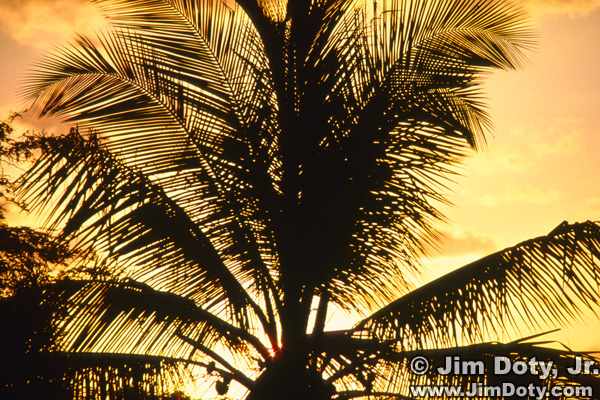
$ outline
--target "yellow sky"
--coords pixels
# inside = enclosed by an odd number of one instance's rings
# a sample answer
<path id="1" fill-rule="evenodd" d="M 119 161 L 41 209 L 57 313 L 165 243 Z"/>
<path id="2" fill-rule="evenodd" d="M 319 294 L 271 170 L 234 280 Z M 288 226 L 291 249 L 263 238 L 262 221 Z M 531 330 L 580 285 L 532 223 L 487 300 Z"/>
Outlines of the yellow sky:
<path id="1" fill-rule="evenodd" d="M 442 244 L 440 256 L 431 261 L 431 278 L 489 253 L 548 232 L 562 221 L 600 220 L 600 74 L 600 0 L 528 0 L 527 4 L 539 28 L 540 40 L 538 48 L 530 53 L 530 64 L 522 71 L 497 73 L 487 82 L 488 103 L 496 127 L 494 137 L 489 136 L 488 149 L 470 158 L 464 168 L 464 176 L 456 178 L 455 194 L 450 197 L 456 206 L 445 211 L 451 222 L 443 228 L 447 238 Z M 82 0 L 1 0 L 0 5 L 0 105 L 0 119 L 5 119 L 9 112 L 22 109 L 15 101 L 18 80 L 24 70 L 51 46 L 72 37 L 75 32 L 90 33 L 103 22 L 94 9 Z M 599 323 L 587 322 L 584 336 L 581 324 L 554 337 L 581 349 L 600 348 Z M 38 122 L 27 118 L 25 122 L 38 129 L 53 130 L 52 121 Z"/>
<path id="2" fill-rule="evenodd" d="M 457 180 L 456 192 L 451 198 L 456 206 L 445 212 L 451 222 L 444 228 L 449 238 L 442 243 L 440 257 L 432 261 L 432 276 L 436 276 L 492 252 L 515 244 L 523 240 L 548 233 L 563 220 L 571 222 L 600 219 L 600 40 L 600 1 L 568 1 L 533 0 L 529 4 L 538 26 L 540 37 L 538 48 L 529 54 L 530 62 L 523 71 L 496 73 L 487 84 L 488 103 L 495 125 L 495 133 L 488 141 L 488 149 L 470 158 L 464 168 L 464 176 Z M 591 318 L 552 337 L 578 349 L 600 349 L 600 323 Z"/>

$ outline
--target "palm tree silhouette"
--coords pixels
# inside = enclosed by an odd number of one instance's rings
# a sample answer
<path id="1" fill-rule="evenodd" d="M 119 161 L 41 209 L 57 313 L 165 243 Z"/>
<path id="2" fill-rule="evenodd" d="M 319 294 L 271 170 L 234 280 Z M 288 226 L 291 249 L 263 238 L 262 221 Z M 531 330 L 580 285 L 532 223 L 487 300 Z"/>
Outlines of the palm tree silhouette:
<path id="1" fill-rule="evenodd" d="M 93 250 L 112 267 L 117 278 L 61 281 L 70 312 L 59 325 L 58 347 L 76 352 L 153 355 L 198 366 L 214 381 L 217 394 L 226 395 L 232 380 L 247 388 L 247 399 L 287 398 L 410 398 L 409 385 L 439 382 L 469 383 L 494 381 L 492 376 L 443 376 L 434 370 L 420 376 L 409 371 L 410 360 L 420 354 L 436 365 L 448 354 L 490 359 L 493 355 L 553 357 L 565 362 L 569 352 L 550 349 L 528 339 L 504 344 L 487 341 L 520 322 L 559 324 L 582 308 L 597 304 L 600 228 L 597 223 L 562 224 L 551 233 L 489 256 L 413 291 L 413 277 L 423 269 L 419 261 L 436 238 L 435 224 L 443 218 L 436 206 L 447 201 L 442 193 L 463 156 L 485 143 L 484 132 L 490 123 L 481 101 L 480 78 L 495 69 L 514 69 L 523 63 L 523 51 L 535 40 L 523 11 L 510 2 L 489 0 L 389 1 L 301 0 L 94 0 L 113 26 L 95 39 L 79 37 L 74 44 L 59 48 L 30 74 L 24 93 L 38 115 L 58 114 L 79 125 L 68 136 L 40 138 L 42 155 L 22 180 L 25 201 L 47 213 L 48 223 L 81 251 Z M 332 307 L 362 312 L 363 316 L 351 329 L 333 331 L 324 329 Z"/>

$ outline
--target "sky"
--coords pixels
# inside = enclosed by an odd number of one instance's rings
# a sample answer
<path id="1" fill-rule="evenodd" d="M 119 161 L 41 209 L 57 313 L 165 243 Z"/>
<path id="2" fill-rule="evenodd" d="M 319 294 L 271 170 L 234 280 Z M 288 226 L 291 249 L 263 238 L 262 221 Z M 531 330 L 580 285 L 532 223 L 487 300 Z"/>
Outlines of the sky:
<path id="1" fill-rule="evenodd" d="M 450 222 L 442 228 L 446 236 L 426 278 L 437 276 L 488 254 L 528 239 L 546 234 L 563 221 L 575 222 L 600 221 L 600 25 L 600 1 L 560 1 L 538 0 L 527 3 L 538 29 L 539 39 L 537 48 L 529 53 L 529 63 L 523 70 L 495 73 L 486 84 L 489 110 L 495 125 L 493 136 L 489 137 L 487 148 L 468 159 L 454 189 L 455 193 L 449 196 L 454 205 L 445 212 Z M 577 349 L 600 350 L 600 325 L 597 318 L 590 316 L 551 337 Z"/>
<path id="2" fill-rule="evenodd" d="M 445 235 L 438 252 L 427 263 L 430 268 L 423 281 L 433 278 L 492 252 L 547 233 L 564 220 L 571 222 L 600 219 L 600 70 L 600 0 L 526 0 L 526 4 L 538 29 L 539 41 L 537 48 L 529 52 L 529 63 L 521 71 L 496 72 L 485 84 L 490 113 L 496 127 L 488 139 L 488 147 L 467 160 L 449 198 L 455 205 L 443 209 L 450 222 L 440 228 Z M 52 46 L 74 37 L 74 33 L 91 34 L 105 23 L 95 9 L 83 0 L 1 0 L 0 8 L 0 119 L 5 119 L 11 111 L 20 111 L 25 107 L 17 102 L 19 81 L 27 69 Z M 600 325 L 595 318 L 590 318 L 552 336 L 568 345 L 580 350 L 600 349 Z M 52 131 L 58 129 L 55 120 L 37 121 L 28 117 L 21 122 L 23 128 Z"/>

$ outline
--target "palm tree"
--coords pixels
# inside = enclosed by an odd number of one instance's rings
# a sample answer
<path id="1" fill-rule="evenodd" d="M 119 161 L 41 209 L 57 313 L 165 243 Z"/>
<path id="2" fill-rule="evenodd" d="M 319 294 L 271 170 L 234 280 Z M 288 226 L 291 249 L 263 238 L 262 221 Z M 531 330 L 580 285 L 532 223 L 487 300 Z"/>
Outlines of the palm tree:
<path id="1" fill-rule="evenodd" d="M 116 278 L 60 281 L 70 311 L 59 324 L 58 349 L 112 355 L 152 355 L 199 367 L 224 395 L 233 380 L 247 389 L 247 398 L 410 398 L 410 384 L 440 382 L 493 382 L 493 376 L 414 375 L 408 364 L 417 353 L 438 364 L 446 354 L 482 357 L 532 355 L 566 364 L 569 351 L 554 350 L 527 339 L 504 344 L 489 341 L 523 321 L 536 324 L 557 324 L 598 303 L 600 227 L 597 223 L 562 224 L 549 234 L 505 249 L 414 290 L 413 280 L 423 268 L 420 261 L 436 238 L 435 226 L 443 217 L 437 207 L 446 201 L 443 193 L 462 157 L 485 143 L 484 134 L 490 123 L 481 100 L 481 78 L 495 69 L 514 69 L 523 63 L 523 51 L 534 41 L 525 14 L 513 3 L 491 0 L 311 0 L 95 0 L 112 24 L 111 31 L 59 48 L 30 75 L 24 93 L 38 115 L 57 114 L 79 125 L 66 136 L 40 138 L 41 156 L 21 181 L 25 200 L 46 215 L 48 227 L 59 230 L 81 252 L 94 250 L 113 270 Z M 334 307 L 363 313 L 352 329 L 326 331 L 327 315 Z"/>

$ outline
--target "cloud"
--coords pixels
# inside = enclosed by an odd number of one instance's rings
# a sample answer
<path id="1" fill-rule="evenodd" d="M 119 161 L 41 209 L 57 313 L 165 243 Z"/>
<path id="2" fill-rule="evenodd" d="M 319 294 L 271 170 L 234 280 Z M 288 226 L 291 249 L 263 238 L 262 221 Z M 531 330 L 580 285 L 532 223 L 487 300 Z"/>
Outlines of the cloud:
<path id="1" fill-rule="evenodd" d="M 484 206 L 493 207 L 502 204 L 518 203 L 523 204 L 531 204 L 546 205 L 560 200 L 563 196 L 560 192 L 554 189 L 543 189 L 537 186 L 528 184 L 522 185 L 513 185 L 509 184 L 500 192 L 486 194 L 475 199 L 476 202 Z"/>
<path id="2" fill-rule="evenodd" d="M 584 134 L 582 127 L 582 121 L 575 118 L 562 118 L 531 121 L 527 121 L 514 126 L 509 133 L 514 139 L 518 139 L 522 146 L 521 149 L 527 157 L 533 157 L 544 158 L 550 155 L 574 155 L 582 151 L 582 138 Z"/>
<path id="3" fill-rule="evenodd" d="M 491 147 L 482 152 L 471 156 L 465 163 L 465 169 L 471 173 L 474 171 L 479 174 L 496 174 L 500 171 L 505 172 L 516 172 L 528 170 L 532 163 L 529 157 L 524 155 L 522 149 L 508 146 L 489 146 Z"/>
<path id="4" fill-rule="evenodd" d="M 600 7 L 600 0 L 527 0 L 526 2 L 534 15 L 551 15 L 566 14 L 573 18 L 580 17 L 584 17 L 596 9 Z"/>
<path id="5" fill-rule="evenodd" d="M 72 36 L 74 32 L 89 34 L 97 30 L 98 26 L 103 26 L 105 22 L 96 9 L 85 0 L 1 0 L 0 5 L 0 27 L 8 33 L 20 43 L 38 48 L 45 48 Z M 527 0 L 526 2 L 534 15 L 566 14 L 572 17 L 582 17 L 600 7 L 600 0 Z"/>
<path id="6" fill-rule="evenodd" d="M 443 237 L 440 244 L 441 256 L 446 257 L 452 257 L 463 256 L 471 254 L 486 254 L 491 253 L 497 250 L 497 245 L 494 239 L 490 237 L 477 235 L 470 232 L 443 232 Z"/>
<path id="7" fill-rule="evenodd" d="M 542 142 L 538 144 L 535 150 L 537 156 L 560 155 L 573 155 L 577 153 L 580 149 L 580 139 L 582 135 L 578 132 L 573 132 L 572 136 L 564 136 L 559 138 L 552 142 Z"/>
<path id="8" fill-rule="evenodd" d="M 7 0 L 0 2 L 0 28 L 22 45 L 29 46 L 39 49 L 45 49 L 62 42 L 66 39 L 72 38 L 76 33 L 87 35 L 91 34 L 107 23 L 93 6 L 84 0 Z"/>
<path id="9" fill-rule="evenodd" d="M 524 173 L 529 172 L 550 160 L 558 160 L 575 156 L 581 153 L 585 134 L 581 121 L 571 118 L 557 118 L 548 120 L 525 121 L 515 124 L 502 133 L 503 136 L 490 143 L 489 148 L 470 157 L 465 163 L 466 169 L 470 174 L 475 173 L 488 176 L 496 176 L 501 173 Z"/>

